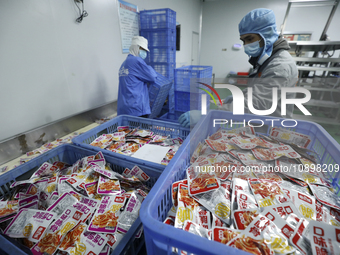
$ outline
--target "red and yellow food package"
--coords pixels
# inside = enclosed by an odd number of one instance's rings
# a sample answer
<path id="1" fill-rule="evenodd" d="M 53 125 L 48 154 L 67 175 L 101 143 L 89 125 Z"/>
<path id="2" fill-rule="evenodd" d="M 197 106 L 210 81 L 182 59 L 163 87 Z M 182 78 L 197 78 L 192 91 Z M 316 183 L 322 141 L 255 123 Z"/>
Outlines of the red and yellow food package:
<path id="1" fill-rule="evenodd" d="M 251 150 L 253 154 L 257 159 L 265 161 L 278 159 L 279 158 L 285 156 L 283 157 L 294 158 L 300 158 L 301 156 L 296 152 L 288 145 L 282 145 L 284 146 L 279 146 L 269 149 L 260 148 L 256 148 Z"/>
<path id="2" fill-rule="evenodd" d="M 249 150 L 253 149 L 257 147 L 271 148 L 275 146 L 273 144 L 268 142 L 261 138 L 257 137 L 253 137 L 249 138 L 239 136 L 231 139 L 230 138 L 230 143 L 231 143 L 235 145 L 239 148 L 245 150 Z"/>
<path id="3" fill-rule="evenodd" d="M 200 236 L 206 238 L 210 240 L 211 239 L 210 237 L 209 230 L 205 228 L 204 228 L 198 224 L 189 220 L 185 221 L 183 226 L 183 230 Z"/>
<path id="4" fill-rule="evenodd" d="M 313 254 L 340 254 L 340 229 L 339 227 L 331 226 L 321 222 L 311 221 L 308 226 L 310 235 L 309 235 L 312 247 L 312 250 Z"/>
<path id="5" fill-rule="evenodd" d="M 119 217 L 121 213 L 120 208 L 124 207 L 126 197 L 122 196 L 104 196 L 97 210 L 94 215 L 88 228 L 88 231 L 94 232 L 105 233 L 109 233 L 114 234 L 116 231 Z"/>
<path id="6" fill-rule="evenodd" d="M 269 180 L 263 179 L 249 179 L 248 181 L 257 202 L 260 207 L 263 207 L 281 203 L 288 202 L 288 199 L 285 194 L 277 183 Z"/>
<path id="7" fill-rule="evenodd" d="M 225 244 L 226 244 L 236 237 L 241 233 L 241 231 L 233 229 L 219 227 L 215 227 L 212 232 L 212 240 Z"/>
<path id="8" fill-rule="evenodd" d="M 173 183 L 172 186 L 172 201 L 174 206 L 177 207 L 178 203 L 178 195 L 177 197 L 178 193 L 179 185 L 180 183 L 188 185 L 187 184 L 187 179 L 179 181 Z"/>
<path id="9" fill-rule="evenodd" d="M 199 222 L 198 215 L 198 210 L 199 206 L 197 202 L 189 195 L 188 186 L 184 184 L 180 183 L 179 185 L 178 192 L 178 204 L 176 214 L 175 227 L 178 228 L 182 229 L 183 225 L 186 220 L 190 220 L 195 222 Z"/>
<path id="10" fill-rule="evenodd" d="M 81 223 L 76 226 L 76 227 L 66 234 L 65 238 L 62 241 L 58 248 L 60 250 L 68 252 L 77 245 L 80 241 L 81 234 L 84 232 L 87 226 L 86 224 L 82 223 Z"/>
<path id="11" fill-rule="evenodd" d="M 295 252 L 296 249 L 289 244 L 289 239 L 284 236 L 281 232 L 279 228 L 270 220 L 266 217 L 261 214 L 255 218 L 247 227 L 244 231 L 248 237 L 258 240 L 263 240 L 267 244 L 269 248 L 277 254 L 289 254 Z"/>
<path id="12" fill-rule="evenodd" d="M 92 142 L 91 141 L 90 145 L 104 149 L 105 148 L 110 145 L 113 138 L 113 135 L 111 134 L 104 134 L 98 137 Z"/>
<path id="13" fill-rule="evenodd" d="M 212 191 L 195 195 L 194 198 L 197 201 L 213 214 L 227 224 L 231 224 L 231 216 L 230 218 L 231 212 L 231 195 L 227 185 L 221 185 L 221 187 Z"/>
<path id="14" fill-rule="evenodd" d="M 99 180 L 97 187 L 97 193 L 100 195 L 119 195 L 121 194 L 121 190 L 119 181 L 117 180 L 112 180 L 106 177 L 100 175 Z"/>
<path id="15" fill-rule="evenodd" d="M 50 254 L 51 255 L 56 251 L 61 242 L 68 232 L 74 228 L 79 222 L 83 214 L 83 213 L 79 211 L 73 207 L 68 207 L 48 228 L 42 238 L 31 250 L 34 255 Z"/>
<path id="16" fill-rule="evenodd" d="M 237 210 L 233 212 L 234 219 L 235 225 L 238 228 L 236 229 L 242 230 L 246 229 L 247 226 L 258 216 L 260 212 L 260 208 L 254 208 L 250 209 L 242 210 Z"/>
<path id="17" fill-rule="evenodd" d="M 270 249 L 266 242 L 262 239 L 258 240 L 244 234 L 240 234 L 229 242 L 228 241 L 227 245 L 256 255 L 274 255 L 274 250 Z"/>
<path id="18" fill-rule="evenodd" d="M 79 243 L 72 248 L 69 253 L 72 254 L 78 254 L 95 255 L 99 255 L 100 253 L 104 248 L 108 240 L 108 237 L 104 234 L 97 233 L 84 231 L 81 235 Z"/>
<path id="19" fill-rule="evenodd" d="M 219 182 L 213 173 L 208 172 L 204 170 L 199 166 L 198 169 L 194 166 L 190 166 L 187 170 L 187 176 L 188 180 L 189 192 L 191 196 L 196 195 L 201 193 L 205 193 L 219 188 L 220 186 Z"/>

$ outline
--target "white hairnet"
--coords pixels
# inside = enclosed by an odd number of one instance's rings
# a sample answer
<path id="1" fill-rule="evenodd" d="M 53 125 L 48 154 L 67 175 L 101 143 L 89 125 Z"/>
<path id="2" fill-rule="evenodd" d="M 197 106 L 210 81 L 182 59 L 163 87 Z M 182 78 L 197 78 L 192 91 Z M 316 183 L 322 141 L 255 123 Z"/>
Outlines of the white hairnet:
<path id="1" fill-rule="evenodd" d="M 132 39 L 131 45 L 138 45 L 147 51 L 149 51 L 148 46 L 148 40 L 142 36 L 134 36 Z"/>
<path id="2" fill-rule="evenodd" d="M 276 21 L 275 16 L 273 11 L 269 9 L 260 8 L 251 11 L 243 18 L 239 24 L 239 31 L 240 35 L 255 33 L 260 35 L 264 40 L 264 50 L 259 58 L 259 63 L 262 64 L 267 58 L 271 56 L 273 48 L 274 43 L 278 38 L 279 33 L 277 32 L 276 25 Z"/>
<path id="3" fill-rule="evenodd" d="M 139 50 L 140 46 L 138 45 L 131 45 L 129 49 L 129 53 L 133 55 L 134 56 L 138 57 L 139 55 Z"/>

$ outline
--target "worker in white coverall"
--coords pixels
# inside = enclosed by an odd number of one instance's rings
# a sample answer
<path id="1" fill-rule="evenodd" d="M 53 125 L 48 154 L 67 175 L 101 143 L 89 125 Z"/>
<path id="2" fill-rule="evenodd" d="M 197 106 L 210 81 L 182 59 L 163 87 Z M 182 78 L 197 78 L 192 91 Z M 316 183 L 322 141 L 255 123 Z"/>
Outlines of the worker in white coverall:
<path id="1" fill-rule="evenodd" d="M 249 76 L 250 80 L 250 85 L 253 90 L 252 96 L 253 106 L 256 110 L 267 110 L 271 108 L 273 103 L 272 91 L 273 87 L 278 89 L 277 98 L 277 109 L 270 115 L 282 117 L 281 113 L 281 98 L 280 89 L 284 87 L 295 87 L 298 77 L 298 71 L 295 63 L 292 57 L 288 52 L 290 48 L 286 39 L 282 38 L 277 31 L 276 26 L 275 16 L 272 10 L 261 8 L 253 10 L 245 15 L 239 24 L 240 39 L 243 41 L 245 53 L 249 56 L 249 62 L 254 67 L 253 71 Z M 196 110 L 192 110 L 181 115 L 178 120 L 181 125 L 187 127 L 195 125 L 199 120 L 201 116 L 201 111 Z M 223 105 L 218 108 L 222 110 L 232 111 L 233 96 L 229 96 L 223 100 Z M 292 117 L 294 105 L 287 104 L 286 107 L 286 115 L 284 117 Z M 245 112 L 249 114 L 247 89 L 244 90 Z M 295 94 L 291 93 L 287 93 L 286 98 L 294 98 Z"/>

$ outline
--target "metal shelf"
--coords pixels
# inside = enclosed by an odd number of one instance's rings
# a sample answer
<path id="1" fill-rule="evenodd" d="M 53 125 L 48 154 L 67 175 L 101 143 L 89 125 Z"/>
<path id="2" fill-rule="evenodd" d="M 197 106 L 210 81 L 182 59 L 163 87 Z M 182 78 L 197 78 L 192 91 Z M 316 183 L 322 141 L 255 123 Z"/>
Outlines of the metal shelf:
<path id="1" fill-rule="evenodd" d="M 294 61 L 299 62 L 317 63 L 340 63 L 340 58 L 323 58 L 301 57 L 293 57 Z"/>
<path id="2" fill-rule="evenodd" d="M 288 41 L 290 48 L 291 48 L 290 51 L 300 52 L 303 51 L 311 51 L 315 52 L 322 51 L 328 51 L 339 50 L 340 48 L 340 41 Z"/>
<path id="3" fill-rule="evenodd" d="M 340 72 L 340 67 L 323 67 L 307 66 L 297 66 L 297 69 L 300 71 L 320 71 L 324 72 L 328 71 L 329 72 Z"/>
<path id="4" fill-rule="evenodd" d="M 304 88 L 311 91 L 315 91 L 330 92 L 336 92 L 340 93 L 340 89 L 323 88 L 321 87 L 305 86 L 302 87 Z M 310 85 L 309 83 L 308 85 Z"/>
<path id="5" fill-rule="evenodd" d="M 312 99 L 310 100 L 306 103 L 304 103 L 304 105 L 315 106 L 321 107 L 334 108 L 340 108 L 340 103 L 332 102 L 333 101 L 328 101 Z"/>
<path id="6" fill-rule="evenodd" d="M 285 31 L 285 27 L 286 23 L 291 7 L 299 7 L 326 6 L 332 6 L 332 8 L 326 24 L 320 37 L 320 41 L 324 41 L 326 36 L 327 31 L 330 24 L 335 13 L 340 0 L 289 0 L 288 3 L 287 9 L 284 18 L 284 20 L 281 26 L 281 35 Z"/>
<path id="7" fill-rule="evenodd" d="M 313 91 L 319 91 L 315 93 L 319 99 L 311 99 L 306 105 L 318 107 L 313 111 L 318 111 L 319 107 L 324 108 L 329 108 L 323 110 L 330 112 L 333 107 L 338 109 L 336 117 L 332 118 L 314 117 L 315 116 L 294 115 L 294 118 L 303 120 L 336 125 L 340 125 L 339 116 L 340 118 L 340 103 L 334 102 L 333 100 L 329 101 L 333 97 L 332 92 L 340 92 L 340 89 L 335 89 L 329 86 L 336 86 L 338 81 L 332 84 L 323 79 L 328 79 L 333 74 L 330 72 L 340 72 L 340 67 L 333 67 L 334 63 L 340 62 L 340 58 L 320 58 L 319 56 L 320 52 L 324 52 L 340 50 L 340 41 L 326 41 L 328 28 L 335 13 L 340 0 L 288 0 L 288 4 L 285 16 L 281 28 L 281 35 L 285 34 L 284 31 L 286 23 L 291 7 L 331 6 L 332 6 L 331 12 L 321 35 L 319 41 L 289 41 L 290 51 L 295 52 L 296 56 L 300 56 L 304 52 L 313 52 L 313 57 L 294 57 L 294 61 L 298 64 L 297 67 L 300 79 L 297 86 L 300 86 Z M 305 78 L 313 78 L 313 83 L 306 82 Z M 321 71 L 323 75 L 316 75 L 316 71 Z M 321 78 L 321 80 L 314 80 L 314 78 Z M 331 96 L 326 96 L 327 92 L 331 94 Z M 325 65 L 323 67 L 319 65 Z"/>

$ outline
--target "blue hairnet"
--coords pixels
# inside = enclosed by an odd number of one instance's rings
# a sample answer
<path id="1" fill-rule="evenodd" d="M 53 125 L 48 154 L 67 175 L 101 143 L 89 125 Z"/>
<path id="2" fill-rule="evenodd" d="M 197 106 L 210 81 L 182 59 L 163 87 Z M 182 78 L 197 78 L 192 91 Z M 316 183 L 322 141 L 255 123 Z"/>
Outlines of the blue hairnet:
<path id="1" fill-rule="evenodd" d="M 274 42 L 278 39 L 279 34 L 276 28 L 276 21 L 274 13 L 272 10 L 263 8 L 252 10 L 252 11 L 245 15 L 239 24 L 239 30 L 240 36 L 246 34 L 255 33 L 260 35 L 264 40 L 264 49 L 262 53 L 258 59 L 261 65 L 267 58 L 271 56 Z"/>

